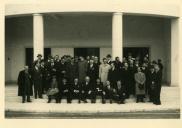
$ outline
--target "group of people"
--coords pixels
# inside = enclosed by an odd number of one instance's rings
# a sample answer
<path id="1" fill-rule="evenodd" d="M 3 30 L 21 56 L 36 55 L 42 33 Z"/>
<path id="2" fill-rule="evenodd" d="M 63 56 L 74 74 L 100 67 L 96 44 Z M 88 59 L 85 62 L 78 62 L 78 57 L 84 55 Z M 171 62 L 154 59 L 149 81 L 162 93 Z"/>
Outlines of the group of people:
<path id="1" fill-rule="evenodd" d="M 91 103 L 95 103 L 98 95 L 100 96 L 104 105 L 107 99 L 111 102 L 109 103 L 115 102 L 119 104 L 124 104 L 126 99 L 133 95 L 136 97 L 136 102 L 145 102 L 144 99 L 145 97 L 149 97 L 149 102 L 153 102 L 153 104 L 160 105 L 161 103 L 160 98 L 162 75 L 163 66 L 160 59 L 157 61 L 149 61 L 148 55 L 141 59 L 140 57 L 133 58 L 131 54 L 128 54 L 128 56 L 123 58 L 122 63 L 119 57 L 116 57 L 113 61 L 111 55 L 108 55 L 104 58 L 102 64 L 97 56 L 89 56 L 85 58 L 81 56 L 79 57 L 72 57 L 68 55 L 65 55 L 60 58 L 57 54 L 55 57 L 49 56 L 47 60 L 43 60 L 41 54 L 37 54 L 37 60 L 35 60 L 31 66 L 25 66 L 24 70 L 20 71 L 18 78 L 18 88 L 19 86 L 18 95 L 22 97 L 22 103 L 31 102 L 30 96 L 32 96 L 34 91 L 34 95 L 35 99 L 39 98 L 43 98 L 43 94 L 47 94 L 48 98 L 48 103 L 50 103 L 52 99 L 56 99 L 56 103 L 61 103 L 62 98 L 66 97 L 67 103 L 71 103 L 73 99 L 78 99 L 78 103 L 82 102 L 87 103 L 87 99 L 91 99 Z"/>

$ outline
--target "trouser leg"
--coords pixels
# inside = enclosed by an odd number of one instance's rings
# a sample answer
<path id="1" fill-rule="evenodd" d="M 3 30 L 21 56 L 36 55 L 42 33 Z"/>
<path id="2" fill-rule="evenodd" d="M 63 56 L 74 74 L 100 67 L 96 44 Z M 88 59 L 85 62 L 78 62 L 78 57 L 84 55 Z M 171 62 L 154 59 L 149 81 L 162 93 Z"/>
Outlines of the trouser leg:
<path id="1" fill-rule="evenodd" d="M 27 102 L 28 102 L 32 101 L 30 99 L 30 95 L 27 95 Z"/>
<path id="2" fill-rule="evenodd" d="M 72 101 L 70 92 L 68 92 L 65 94 L 67 98 L 67 103 L 71 103 L 71 99 Z"/>
<path id="3" fill-rule="evenodd" d="M 96 94 L 97 93 L 93 92 L 90 94 L 91 102 L 91 103 L 95 103 L 96 101 Z"/>
<path id="4" fill-rule="evenodd" d="M 22 97 L 22 103 L 25 103 L 26 96 L 24 94 Z"/>
<path id="5" fill-rule="evenodd" d="M 136 95 L 136 101 L 138 104 L 140 97 L 139 95 Z"/>
<path id="6" fill-rule="evenodd" d="M 37 99 L 37 90 L 38 92 L 37 86 L 38 85 L 34 84 L 34 91 L 35 99 Z"/>
<path id="7" fill-rule="evenodd" d="M 42 85 L 40 83 L 38 86 L 38 92 L 39 98 L 42 98 Z"/>
<path id="8" fill-rule="evenodd" d="M 48 96 L 48 103 L 50 103 L 52 98 L 51 96 Z"/>

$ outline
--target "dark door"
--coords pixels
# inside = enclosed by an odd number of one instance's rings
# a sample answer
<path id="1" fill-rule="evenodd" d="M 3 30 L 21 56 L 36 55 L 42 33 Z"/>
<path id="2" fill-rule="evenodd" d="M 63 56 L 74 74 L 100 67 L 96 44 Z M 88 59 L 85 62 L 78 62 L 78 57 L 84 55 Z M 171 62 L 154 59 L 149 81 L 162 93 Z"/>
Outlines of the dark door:
<path id="1" fill-rule="evenodd" d="M 74 48 L 74 56 L 83 56 L 85 58 L 88 56 L 95 56 L 100 57 L 100 49 L 98 48 Z"/>
<path id="2" fill-rule="evenodd" d="M 149 56 L 149 47 L 124 47 L 123 54 L 124 57 L 127 57 L 129 53 L 130 54 L 135 58 L 138 57 L 141 59 L 143 59 L 145 55 L 147 55 L 148 54 Z"/>
<path id="3" fill-rule="evenodd" d="M 47 60 L 49 58 L 47 57 L 51 55 L 51 48 L 44 48 L 44 59 Z"/>
<path id="4" fill-rule="evenodd" d="M 30 68 L 32 66 L 33 60 L 33 48 L 26 48 L 25 50 L 26 56 L 25 54 L 26 59 L 25 57 L 26 62 L 26 66 L 27 64 Z M 44 57 L 46 61 L 48 57 L 50 54 L 51 56 L 51 48 L 44 48 Z"/>
<path id="5" fill-rule="evenodd" d="M 33 48 L 26 48 L 25 51 L 26 49 L 25 54 L 26 52 L 25 58 L 26 56 L 25 61 L 26 59 L 26 65 L 27 65 L 31 68 L 33 60 Z"/>

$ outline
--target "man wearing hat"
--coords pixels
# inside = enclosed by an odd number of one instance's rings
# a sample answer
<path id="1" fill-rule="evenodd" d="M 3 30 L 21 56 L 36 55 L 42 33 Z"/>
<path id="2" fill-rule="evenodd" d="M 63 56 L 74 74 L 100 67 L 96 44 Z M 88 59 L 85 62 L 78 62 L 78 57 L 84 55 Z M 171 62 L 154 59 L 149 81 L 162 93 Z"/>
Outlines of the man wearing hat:
<path id="1" fill-rule="evenodd" d="M 43 62 L 42 56 L 43 55 L 39 54 L 38 53 L 37 58 L 33 63 L 33 68 L 36 64 L 37 63 L 41 64 L 42 60 Z"/>

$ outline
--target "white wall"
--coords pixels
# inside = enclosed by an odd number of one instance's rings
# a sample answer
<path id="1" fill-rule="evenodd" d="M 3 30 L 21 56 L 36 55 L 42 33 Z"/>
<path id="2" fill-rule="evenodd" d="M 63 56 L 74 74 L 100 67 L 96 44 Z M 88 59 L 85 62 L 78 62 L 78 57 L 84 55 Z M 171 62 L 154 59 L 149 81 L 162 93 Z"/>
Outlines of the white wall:
<path id="1" fill-rule="evenodd" d="M 112 55 L 112 48 L 111 47 L 109 48 L 102 48 L 104 47 L 100 48 L 100 60 L 102 63 L 102 59 L 108 55 L 108 54 Z"/>
<path id="2" fill-rule="evenodd" d="M 102 58 L 111 52 L 112 19 L 112 15 L 96 15 L 92 14 L 74 15 L 68 15 L 44 15 L 44 42 L 45 47 L 49 47 L 52 48 L 52 53 L 61 55 L 64 53 L 69 53 L 73 56 L 73 48 L 78 47 L 100 47 L 100 57 Z M 169 63 L 169 56 L 166 56 L 168 52 L 166 47 L 170 48 L 169 45 L 169 39 L 166 39 L 165 32 L 168 27 L 166 24 L 167 19 L 160 18 L 141 16 L 123 16 L 123 47 L 150 47 L 151 56 L 151 60 L 160 58 L 164 63 L 164 67 L 170 67 L 166 65 Z M 14 18 L 10 18 L 6 19 L 6 57 L 6 80 L 17 80 L 17 74 L 22 67 L 24 66 L 25 62 L 24 52 L 26 47 L 32 47 L 33 41 L 32 21 L 32 17 L 18 17 Z M 164 81 L 170 81 L 170 71 L 165 68 Z M 10 61 L 7 61 L 7 57 L 11 57 Z M 64 52 L 58 52 L 62 50 Z"/>
<path id="3" fill-rule="evenodd" d="M 74 49 L 72 48 L 51 48 L 51 52 L 52 56 L 59 55 L 59 57 L 63 56 L 64 55 L 69 55 L 74 56 Z"/>

